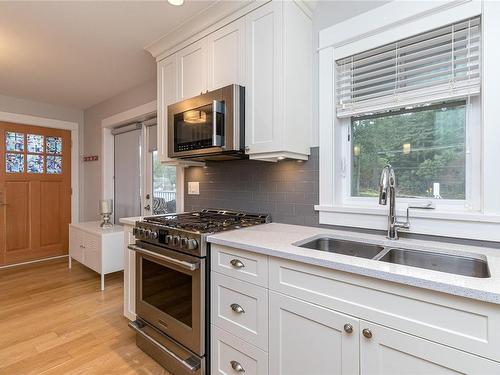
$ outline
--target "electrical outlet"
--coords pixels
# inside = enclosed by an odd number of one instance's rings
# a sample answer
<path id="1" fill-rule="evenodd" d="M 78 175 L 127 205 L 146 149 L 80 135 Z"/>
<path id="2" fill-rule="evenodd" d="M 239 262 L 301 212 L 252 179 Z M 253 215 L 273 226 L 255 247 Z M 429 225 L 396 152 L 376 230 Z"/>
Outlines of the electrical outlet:
<path id="1" fill-rule="evenodd" d="M 188 182 L 188 194 L 193 195 L 198 195 L 200 194 L 199 189 L 199 182 Z"/>

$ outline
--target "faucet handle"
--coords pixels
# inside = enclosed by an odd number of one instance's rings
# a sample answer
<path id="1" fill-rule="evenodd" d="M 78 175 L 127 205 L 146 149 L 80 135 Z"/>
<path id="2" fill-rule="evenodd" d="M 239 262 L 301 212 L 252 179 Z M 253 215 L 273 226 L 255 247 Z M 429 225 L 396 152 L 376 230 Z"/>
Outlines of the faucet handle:
<path id="1" fill-rule="evenodd" d="M 430 201 L 429 201 L 424 204 L 420 205 L 413 205 L 409 204 L 407 208 L 406 217 L 406 221 L 409 225 L 409 215 L 410 209 L 435 209 L 435 205 L 434 202 Z"/>

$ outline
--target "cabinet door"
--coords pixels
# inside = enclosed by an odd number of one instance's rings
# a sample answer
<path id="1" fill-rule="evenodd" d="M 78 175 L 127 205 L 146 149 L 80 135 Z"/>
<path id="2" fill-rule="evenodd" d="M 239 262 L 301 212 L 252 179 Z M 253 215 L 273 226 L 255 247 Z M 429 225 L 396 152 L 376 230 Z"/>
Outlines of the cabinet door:
<path id="1" fill-rule="evenodd" d="M 360 330 L 369 329 L 372 338 L 368 338 L 361 334 L 361 355 L 361 375 L 421 375 L 476 374 L 487 375 L 500 374 L 500 364 L 474 355 L 401 332 L 371 323 L 360 321 Z"/>
<path id="2" fill-rule="evenodd" d="M 203 92 L 207 90 L 207 57 L 206 38 L 199 41 L 188 46 L 177 53 L 179 92 L 180 99 L 184 99 L 199 95 Z"/>
<path id="3" fill-rule="evenodd" d="M 102 273 L 101 237 L 96 236 L 88 233 L 84 233 L 83 236 L 84 248 L 84 252 L 83 261 L 86 266 L 90 268 L 99 273 Z"/>
<path id="4" fill-rule="evenodd" d="M 269 350 L 269 374 L 302 375 L 307 374 L 314 375 L 359 374 L 359 321 L 353 317 L 345 315 L 290 297 L 270 291 Z M 346 331 L 344 327 L 347 323 L 352 329 L 350 333 Z"/>
<path id="5" fill-rule="evenodd" d="M 208 89 L 211 90 L 223 87 L 232 84 L 244 85 L 245 53 L 245 35 L 244 31 L 245 27 L 244 19 L 239 19 L 216 31 L 207 37 L 208 63 Z"/>
<path id="6" fill-rule="evenodd" d="M 249 154 L 278 151 L 282 151 L 282 115 L 283 107 L 282 82 L 283 73 L 282 40 L 282 2 L 273 1 L 252 12 L 245 17 L 246 23 L 246 72 L 245 139 Z"/>
<path id="7" fill-rule="evenodd" d="M 158 85 L 157 92 L 158 103 L 157 128 L 157 144 L 158 156 L 160 161 L 169 161 L 168 154 L 168 141 L 167 137 L 168 131 L 168 105 L 177 102 L 179 97 L 178 95 L 177 56 L 174 55 L 166 58 L 158 63 L 157 74 Z"/>
<path id="8" fill-rule="evenodd" d="M 70 227 L 69 234 L 70 239 L 69 240 L 69 256 L 74 259 L 81 263 L 83 263 L 83 247 L 82 234 L 80 230 Z"/>

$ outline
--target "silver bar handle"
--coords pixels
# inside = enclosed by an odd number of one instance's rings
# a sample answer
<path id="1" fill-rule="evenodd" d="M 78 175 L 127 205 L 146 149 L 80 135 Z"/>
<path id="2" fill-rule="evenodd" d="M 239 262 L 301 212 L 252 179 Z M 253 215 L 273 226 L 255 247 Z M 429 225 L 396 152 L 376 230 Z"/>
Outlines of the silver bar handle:
<path id="1" fill-rule="evenodd" d="M 406 223 L 409 224 L 409 215 L 410 209 L 427 209 L 427 210 L 431 209 L 435 209 L 435 206 L 433 202 L 430 201 L 422 205 L 408 205 L 406 212 Z"/>
<path id="2" fill-rule="evenodd" d="M 143 332 L 140 326 L 136 321 L 128 322 L 129 327 L 142 336 L 154 344 L 161 350 L 168 355 L 172 357 L 179 362 L 191 372 L 195 372 L 200 368 L 200 364 L 192 365 L 167 348 L 158 341 L 152 337 Z"/>
<path id="3" fill-rule="evenodd" d="M 212 121 L 212 146 L 215 147 L 220 147 L 222 146 L 222 142 L 218 139 L 217 128 L 217 113 L 224 113 L 224 106 L 223 102 L 215 100 L 213 100 L 212 108 L 213 112 Z"/>
<path id="4" fill-rule="evenodd" d="M 169 263 L 174 264 L 188 270 L 193 271 L 198 270 L 200 265 L 198 263 L 194 263 L 183 261 L 170 257 L 147 250 L 132 244 L 128 245 L 128 249 L 135 251 L 142 254 L 150 256 L 157 259 L 162 260 Z"/>

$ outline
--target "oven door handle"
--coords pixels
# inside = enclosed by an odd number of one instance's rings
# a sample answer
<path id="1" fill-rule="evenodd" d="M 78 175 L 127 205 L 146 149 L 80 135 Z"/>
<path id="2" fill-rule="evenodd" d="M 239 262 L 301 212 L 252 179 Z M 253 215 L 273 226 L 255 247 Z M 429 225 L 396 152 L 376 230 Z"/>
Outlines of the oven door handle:
<path id="1" fill-rule="evenodd" d="M 190 361 L 193 363 L 190 363 L 189 358 L 186 360 L 183 359 L 163 345 L 158 341 L 144 332 L 141 328 L 140 324 L 136 321 L 132 321 L 127 324 L 131 328 L 136 332 L 151 342 L 155 345 L 162 351 L 173 358 L 187 368 L 190 372 L 194 373 L 196 371 L 200 368 L 200 363 L 196 363 L 195 361 Z"/>
<path id="2" fill-rule="evenodd" d="M 150 251 L 135 245 L 132 244 L 128 245 L 128 249 L 132 250 L 141 254 L 149 256 L 169 263 L 174 264 L 190 271 L 194 271 L 200 268 L 199 263 L 193 263 L 185 261 L 180 260 Z"/>

